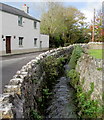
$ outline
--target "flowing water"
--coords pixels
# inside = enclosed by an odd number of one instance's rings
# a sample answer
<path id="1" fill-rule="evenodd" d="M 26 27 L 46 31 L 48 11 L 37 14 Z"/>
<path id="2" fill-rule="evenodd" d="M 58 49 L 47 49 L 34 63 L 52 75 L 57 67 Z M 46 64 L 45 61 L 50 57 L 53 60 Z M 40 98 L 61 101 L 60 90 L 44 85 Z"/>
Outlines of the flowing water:
<path id="1" fill-rule="evenodd" d="M 68 78 L 64 76 L 65 77 L 61 77 L 58 81 L 58 82 L 55 86 L 53 91 L 52 91 L 54 95 L 53 96 L 52 101 L 51 99 L 50 105 L 47 109 L 48 116 L 46 117 L 51 118 L 77 118 L 76 109 L 76 107 L 74 103 L 74 90 L 69 83 L 70 82 L 70 78 Z M 66 73 L 68 69 L 69 71 L 69 69 L 68 65 L 63 66 L 65 67 L 65 71 Z"/>

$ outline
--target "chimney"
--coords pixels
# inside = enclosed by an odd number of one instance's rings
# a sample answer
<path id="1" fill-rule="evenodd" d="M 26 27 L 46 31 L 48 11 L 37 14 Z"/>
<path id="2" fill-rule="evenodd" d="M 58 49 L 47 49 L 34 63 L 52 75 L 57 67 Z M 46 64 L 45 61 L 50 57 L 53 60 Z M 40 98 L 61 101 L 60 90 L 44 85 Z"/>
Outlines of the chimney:
<path id="1" fill-rule="evenodd" d="M 22 9 L 25 13 L 29 13 L 29 8 L 25 3 L 22 7 Z"/>

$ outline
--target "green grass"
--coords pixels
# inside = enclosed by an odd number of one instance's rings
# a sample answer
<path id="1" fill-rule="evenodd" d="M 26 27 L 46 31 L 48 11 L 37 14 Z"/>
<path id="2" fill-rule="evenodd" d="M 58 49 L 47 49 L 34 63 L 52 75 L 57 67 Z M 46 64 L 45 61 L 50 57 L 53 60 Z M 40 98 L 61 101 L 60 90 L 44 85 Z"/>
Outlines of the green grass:
<path id="1" fill-rule="evenodd" d="M 93 57 L 97 59 L 103 59 L 104 48 L 103 50 L 101 49 L 89 49 L 88 53 Z"/>

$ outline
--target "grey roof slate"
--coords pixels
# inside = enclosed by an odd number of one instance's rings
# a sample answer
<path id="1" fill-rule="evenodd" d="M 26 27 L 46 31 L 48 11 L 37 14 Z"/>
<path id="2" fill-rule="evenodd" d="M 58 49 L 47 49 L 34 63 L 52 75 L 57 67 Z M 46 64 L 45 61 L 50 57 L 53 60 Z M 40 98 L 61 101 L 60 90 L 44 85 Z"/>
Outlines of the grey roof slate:
<path id="1" fill-rule="evenodd" d="M 18 15 L 22 16 L 29 19 L 35 20 L 39 22 L 41 21 L 39 20 L 38 20 L 24 12 L 24 11 L 21 10 L 8 5 L 4 4 L 5 3 L 0 3 L 0 10 L 11 14 Z"/>

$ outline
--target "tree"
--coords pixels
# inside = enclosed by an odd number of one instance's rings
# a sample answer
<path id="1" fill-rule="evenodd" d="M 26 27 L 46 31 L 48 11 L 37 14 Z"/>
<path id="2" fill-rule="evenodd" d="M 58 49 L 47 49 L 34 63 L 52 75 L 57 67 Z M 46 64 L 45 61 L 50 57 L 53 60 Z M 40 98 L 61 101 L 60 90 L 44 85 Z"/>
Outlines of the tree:
<path id="1" fill-rule="evenodd" d="M 63 15 L 63 9 L 64 9 L 62 5 L 58 3 L 48 3 L 49 8 L 48 8 L 49 10 L 45 13 L 42 15 L 41 22 L 41 32 L 45 34 L 49 34 L 50 38 L 50 41 L 51 45 L 54 45 L 56 41 L 57 43 L 59 38 L 60 41 L 60 36 L 63 30 L 63 26 L 64 28 L 63 23 L 63 19 L 62 21 Z"/>
<path id="2" fill-rule="evenodd" d="M 54 3 L 55 2 L 51 3 L 48 3 L 48 8 L 47 12 L 44 13 L 41 18 L 41 32 L 45 34 L 49 34 L 50 38 L 50 46 L 52 47 L 54 45 L 57 47 L 61 45 L 62 46 L 67 43 L 72 44 L 70 43 L 74 43 L 78 41 L 83 41 L 84 43 L 83 38 L 84 36 L 82 34 L 82 30 L 84 27 L 84 21 L 83 21 L 85 18 L 83 14 L 77 9 L 73 7 L 69 7 L 67 8 L 63 6 L 63 5 L 59 3 Z"/>
<path id="3" fill-rule="evenodd" d="M 66 9 L 65 24 L 67 29 L 66 30 L 65 32 L 66 42 L 75 43 L 79 38 L 80 31 L 83 27 L 84 22 L 83 21 L 84 17 L 82 13 L 78 10 L 76 8 L 70 7 L 68 8 L 66 8 Z"/>

